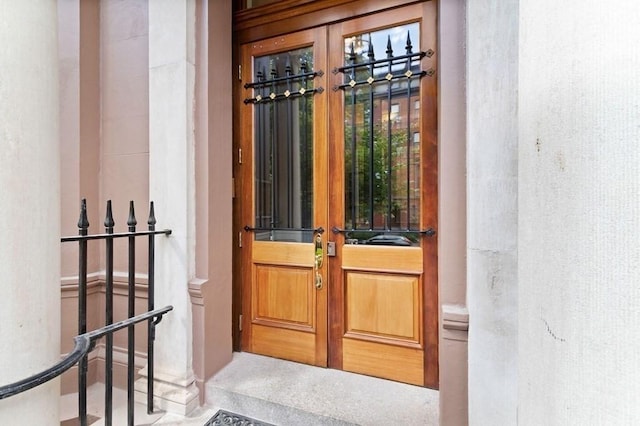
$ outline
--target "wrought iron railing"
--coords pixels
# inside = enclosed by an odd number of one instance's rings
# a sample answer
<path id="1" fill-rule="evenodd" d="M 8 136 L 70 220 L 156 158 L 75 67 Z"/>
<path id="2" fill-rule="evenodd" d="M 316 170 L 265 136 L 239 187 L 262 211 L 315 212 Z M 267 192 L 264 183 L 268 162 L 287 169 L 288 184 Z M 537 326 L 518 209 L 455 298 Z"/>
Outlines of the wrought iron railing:
<path id="1" fill-rule="evenodd" d="M 147 320 L 147 413 L 153 413 L 154 356 L 155 327 L 160 321 L 163 315 L 173 309 L 171 305 L 156 310 L 154 306 L 155 288 L 155 236 L 159 234 L 170 235 L 171 229 L 155 230 L 156 221 L 153 202 L 150 203 L 147 231 L 136 231 L 137 221 L 135 217 L 133 200 L 129 203 L 128 232 L 114 233 L 115 224 L 112 213 L 111 200 L 107 202 L 104 234 L 88 234 L 89 224 L 87 214 L 86 200 L 82 199 L 78 224 L 79 235 L 60 238 L 62 243 L 78 242 L 79 251 L 78 262 L 78 334 L 75 338 L 75 347 L 64 359 L 54 366 L 40 373 L 18 382 L 0 387 L 0 399 L 6 398 L 44 383 L 60 375 L 78 363 L 78 415 L 81 425 L 87 425 L 87 390 L 88 354 L 93 350 L 98 339 L 105 337 L 105 388 L 104 407 L 105 411 L 104 424 L 111 425 L 113 421 L 113 333 L 126 327 L 128 331 L 127 392 L 127 425 L 134 425 L 135 339 L 134 324 Z M 105 240 L 105 326 L 96 330 L 87 332 L 87 283 L 88 243 L 92 240 Z M 113 323 L 114 258 L 114 239 L 127 238 L 128 242 L 128 319 Z M 148 312 L 135 316 L 135 268 L 136 238 L 148 236 Z"/>

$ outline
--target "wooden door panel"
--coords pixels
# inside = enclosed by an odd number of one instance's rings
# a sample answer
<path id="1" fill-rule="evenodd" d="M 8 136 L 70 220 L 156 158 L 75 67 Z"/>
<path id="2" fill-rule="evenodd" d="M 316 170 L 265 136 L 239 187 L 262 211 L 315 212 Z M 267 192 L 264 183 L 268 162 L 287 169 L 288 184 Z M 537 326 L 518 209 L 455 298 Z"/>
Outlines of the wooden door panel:
<path id="1" fill-rule="evenodd" d="M 424 385 L 424 353 L 422 349 L 401 347 L 359 340 L 344 338 L 342 343 L 343 369 L 347 371 L 375 376 L 422 386 Z"/>
<path id="2" fill-rule="evenodd" d="M 346 307 L 345 320 L 345 337 L 394 344 L 406 345 L 420 348 L 422 337 L 421 287 L 419 276 L 354 272 L 346 271 L 345 276 L 345 303 Z"/>
<path id="3" fill-rule="evenodd" d="M 316 353 L 316 337 L 313 333 L 295 330 L 272 327 L 257 324 L 252 325 L 252 351 L 256 353 L 308 364 L 318 364 Z"/>
<path id="4" fill-rule="evenodd" d="M 383 247 L 352 245 L 347 244 L 342 247 L 342 269 L 361 270 L 395 273 L 422 274 L 423 270 L 423 258 L 421 248 L 417 247 Z"/>
<path id="5" fill-rule="evenodd" d="M 314 310 L 309 308 L 314 304 L 313 270 L 309 268 L 296 268 L 259 264 L 255 266 L 256 276 L 254 280 L 253 291 L 255 298 L 253 323 L 269 323 L 286 327 L 301 327 L 312 330 L 315 322 Z"/>

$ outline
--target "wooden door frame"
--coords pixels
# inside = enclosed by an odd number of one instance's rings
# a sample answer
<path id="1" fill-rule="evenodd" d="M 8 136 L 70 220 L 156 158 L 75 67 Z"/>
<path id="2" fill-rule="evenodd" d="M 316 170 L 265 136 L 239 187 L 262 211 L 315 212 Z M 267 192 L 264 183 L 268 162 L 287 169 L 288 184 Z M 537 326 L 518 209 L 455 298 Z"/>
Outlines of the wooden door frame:
<path id="1" fill-rule="evenodd" d="M 428 24 L 434 26 L 433 36 L 437 36 L 437 5 L 435 0 L 389 0 L 382 4 L 377 0 L 285 0 L 258 8 L 235 11 L 233 19 L 234 37 L 233 74 L 239 76 L 240 46 L 247 43 L 316 26 L 333 24 L 346 20 L 414 4 L 423 8 L 420 17 L 434 16 L 433 21 Z M 436 124 L 432 129 L 437 129 L 437 81 L 434 76 L 430 83 L 421 89 L 421 107 L 423 116 L 422 135 L 423 158 L 421 174 L 425 183 L 427 174 L 435 174 L 422 189 L 422 210 L 421 225 L 437 228 L 438 194 L 438 158 L 437 131 L 428 131 L 425 122 L 429 120 Z M 235 237 L 233 251 L 233 302 L 232 333 L 234 350 L 241 351 L 241 337 L 239 317 L 242 312 L 242 285 L 241 278 L 243 269 L 240 253 L 243 219 L 242 198 L 244 193 L 240 177 L 239 136 L 242 131 L 238 120 L 234 120 L 234 162 L 233 166 L 234 184 L 234 201 L 233 209 Z M 438 365 L 438 331 L 439 305 L 438 301 L 437 234 L 423 245 L 425 260 L 423 309 L 430 314 L 424 317 L 425 365 Z M 243 96 L 242 81 L 235 77 L 233 114 L 239 117 Z M 439 381 L 438 368 L 432 369 L 425 368 L 425 386 L 437 389 Z M 330 344 L 336 344 L 332 340 L 339 331 L 330 311 L 329 328 Z M 328 365 L 340 368 L 339 362 L 330 356 Z M 436 45 L 436 41 L 427 39 L 422 35 L 424 45 Z M 337 153 L 332 150 L 329 154 L 331 160 L 335 161 Z M 337 191 L 330 191 L 331 196 L 336 197 Z M 330 222 L 334 223 L 336 217 L 329 217 Z M 336 278 L 330 275 L 328 280 L 332 281 Z M 329 293 L 330 303 L 333 296 Z M 330 139 L 336 135 L 329 134 Z"/>

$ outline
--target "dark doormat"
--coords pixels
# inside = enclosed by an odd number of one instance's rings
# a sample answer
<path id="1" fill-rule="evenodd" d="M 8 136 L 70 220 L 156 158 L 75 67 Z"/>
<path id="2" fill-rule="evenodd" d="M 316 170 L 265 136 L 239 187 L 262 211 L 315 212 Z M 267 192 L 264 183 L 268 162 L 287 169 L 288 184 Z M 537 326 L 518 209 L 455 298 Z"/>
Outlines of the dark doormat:
<path id="1" fill-rule="evenodd" d="M 80 419 L 77 417 L 71 419 L 65 420 L 60 422 L 60 426 L 75 426 L 80 425 Z M 90 425 L 94 423 L 99 420 L 100 420 L 100 417 L 93 416 L 89 414 L 87 414 L 87 424 Z"/>
<path id="2" fill-rule="evenodd" d="M 219 410 L 204 426 L 264 426 L 275 426 L 271 424 L 263 422 L 247 417 L 237 414 L 233 413 L 223 410 Z"/>

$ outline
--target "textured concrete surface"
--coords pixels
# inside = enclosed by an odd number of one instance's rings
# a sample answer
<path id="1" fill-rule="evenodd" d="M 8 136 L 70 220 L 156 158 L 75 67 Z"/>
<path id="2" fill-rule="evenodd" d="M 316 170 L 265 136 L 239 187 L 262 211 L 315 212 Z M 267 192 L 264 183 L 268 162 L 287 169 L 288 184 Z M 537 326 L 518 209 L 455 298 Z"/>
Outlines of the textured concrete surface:
<path id="1" fill-rule="evenodd" d="M 336 370 L 321 368 L 245 353 L 234 353 L 234 360 L 206 384 L 205 393 L 207 407 L 216 407 L 282 426 L 303 424 L 336 425 L 356 424 L 363 425 L 398 424 L 405 425 L 438 425 L 438 391 Z"/>

